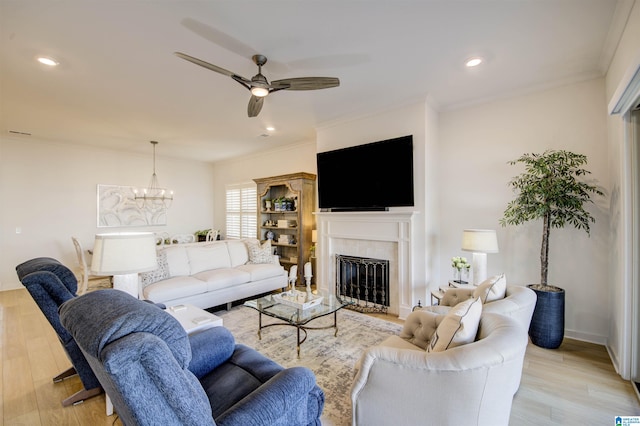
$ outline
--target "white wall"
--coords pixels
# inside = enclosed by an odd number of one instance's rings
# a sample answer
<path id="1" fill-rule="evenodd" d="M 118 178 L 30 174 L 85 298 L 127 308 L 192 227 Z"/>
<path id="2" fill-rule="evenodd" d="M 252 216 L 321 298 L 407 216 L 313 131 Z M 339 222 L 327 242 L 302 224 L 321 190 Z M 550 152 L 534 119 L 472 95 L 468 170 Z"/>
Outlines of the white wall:
<path id="1" fill-rule="evenodd" d="M 214 211 L 214 227 L 221 230 L 224 236 L 226 227 L 225 218 L 225 185 L 250 182 L 254 179 L 300 172 L 316 173 L 316 158 L 315 141 L 307 141 L 284 147 L 261 152 L 251 155 L 214 163 L 213 167 L 214 197 L 217 201 Z"/>
<path id="2" fill-rule="evenodd" d="M 588 161 L 587 169 L 593 173 L 591 177 L 608 193 L 609 183 L 607 156 L 606 111 L 603 78 L 551 90 L 442 113 L 440 117 L 440 162 L 442 170 L 440 178 L 440 242 L 442 281 L 451 278 L 450 257 L 459 255 L 472 256 L 460 250 L 461 236 L 463 228 L 497 229 L 500 253 L 488 255 L 488 275 L 505 272 L 510 283 L 523 285 L 540 282 L 540 245 L 542 229 L 541 221 L 517 227 L 500 227 L 499 221 L 507 204 L 515 196 L 507 186 L 510 179 L 523 171 L 522 167 L 511 166 L 506 163 L 528 152 L 542 152 L 547 149 L 564 149 L 587 155 Z M 551 231 L 549 283 L 566 289 L 566 335 L 603 343 L 607 339 L 609 315 L 608 304 L 611 282 L 608 271 L 609 231 L 608 199 L 597 198 L 595 205 L 586 206 L 596 219 L 589 238 L 586 233 L 568 227 Z"/>
<path id="3" fill-rule="evenodd" d="M 42 256 L 53 257 L 75 270 L 77 262 L 71 236 L 77 236 L 85 248 L 92 248 L 95 233 L 135 230 L 177 233 L 189 233 L 213 226 L 213 205 L 212 166 L 206 163 L 165 158 L 161 156 L 162 144 L 158 146 L 156 170 L 161 184 L 175 190 L 175 200 L 168 212 L 167 226 L 132 228 L 97 228 L 97 184 L 147 186 L 152 172 L 152 151 L 149 145 L 149 155 L 144 155 L 28 138 L 1 137 L 0 145 L 0 290 L 22 287 L 15 272 L 15 266 L 29 259 Z M 17 226 L 23 231 L 16 235 Z"/>
<path id="4" fill-rule="evenodd" d="M 630 351 L 631 291 L 631 281 L 629 276 L 631 257 L 629 242 L 630 230 L 630 186 L 627 154 L 629 149 L 625 145 L 625 131 L 623 117 L 617 115 L 608 117 L 609 167 L 611 186 L 611 218 L 610 222 L 611 244 L 609 259 L 611 266 L 610 276 L 611 282 L 609 307 L 611 314 L 608 346 L 614 365 L 623 378 L 629 378 L 630 370 Z M 630 67 L 637 66 L 637 60 L 640 53 L 640 3 L 636 1 L 606 76 L 606 101 L 609 103 Z"/>

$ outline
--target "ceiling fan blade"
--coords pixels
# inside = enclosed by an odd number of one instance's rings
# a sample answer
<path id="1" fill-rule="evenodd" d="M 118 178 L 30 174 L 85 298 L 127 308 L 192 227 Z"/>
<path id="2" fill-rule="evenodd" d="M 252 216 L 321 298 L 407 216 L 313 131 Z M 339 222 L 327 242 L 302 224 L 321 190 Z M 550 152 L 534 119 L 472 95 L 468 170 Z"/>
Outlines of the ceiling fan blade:
<path id="1" fill-rule="evenodd" d="M 328 77 L 303 77 L 299 78 L 292 78 L 272 81 L 271 86 L 276 89 L 299 90 L 314 90 L 330 88 L 339 86 L 340 82 L 338 78 Z"/>
<path id="2" fill-rule="evenodd" d="M 239 80 L 248 83 L 251 81 L 247 79 L 232 72 L 220 67 L 199 59 L 183 53 L 179 52 L 174 52 L 175 55 L 183 59 L 208 69 L 230 77 L 234 78 L 234 80 Z"/>
<path id="3" fill-rule="evenodd" d="M 249 101 L 248 108 L 248 116 L 251 117 L 256 117 L 260 112 L 262 108 L 264 101 L 264 97 L 260 97 L 254 96 L 252 95 Z"/>

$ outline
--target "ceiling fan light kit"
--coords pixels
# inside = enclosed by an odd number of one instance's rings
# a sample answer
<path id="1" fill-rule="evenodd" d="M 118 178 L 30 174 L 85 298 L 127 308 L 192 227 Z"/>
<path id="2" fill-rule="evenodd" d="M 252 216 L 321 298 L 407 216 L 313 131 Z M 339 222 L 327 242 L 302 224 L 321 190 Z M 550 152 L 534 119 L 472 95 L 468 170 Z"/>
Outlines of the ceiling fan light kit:
<path id="1" fill-rule="evenodd" d="M 232 78 L 234 80 L 250 91 L 252 95 L 249 101 L 247 111 L 249 117 L 256 117 L 260 112 L 264 102 L 264 98 L 271 93 L 281 90 L 315 90 L 338 87 L 340 83 L 338 78 L 330 77 L 310 77 L 292 78 L 272 81 L 271 84 L 261 72 L 261 67 L 267 63 L 267 58 L 262 55 L 255 55 L 251 58 L 258 67 L 258 73 L 250 79 L 244 77 L 213 64 L 180 52 L 173 52 L 176 56 L 200 66 Z"/>

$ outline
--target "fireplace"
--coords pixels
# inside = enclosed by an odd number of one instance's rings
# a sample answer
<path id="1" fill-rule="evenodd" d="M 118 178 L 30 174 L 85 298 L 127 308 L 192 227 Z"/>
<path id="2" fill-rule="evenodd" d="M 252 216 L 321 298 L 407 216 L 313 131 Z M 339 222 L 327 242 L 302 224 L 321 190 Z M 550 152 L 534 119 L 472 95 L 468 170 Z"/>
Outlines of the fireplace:
<path id="1" fill-rule="evenodd" d="M 336 287 L 337 295 L 343 299 L 354 303 L 348 308 L 362 312 L 372 312 L 387 313 L 390 304 L 389 299 L 390 292 L 389 285 L 389 260 L 344 255 L 338 254 L 336 258 Z"/>
<path id="2" fill-rule="evenodd" d="M 318 289 L 330 294 L 339 294 L 337 257 L 345 256 L 389 260 L 386 269 L 388 287 L 384 289 L 386 303 L 379 303 L 379 298 L 372 302 L 388 308 L 388 313 L 397 315 L 402 319 L 407 317 L 418 298 L 413 296 L 414 286 L 412 275 L 412 230 L 413 212 L 316 212 L 318 234 L 318 247 L 316 253 L 318 261 L 316 282 Z"/>

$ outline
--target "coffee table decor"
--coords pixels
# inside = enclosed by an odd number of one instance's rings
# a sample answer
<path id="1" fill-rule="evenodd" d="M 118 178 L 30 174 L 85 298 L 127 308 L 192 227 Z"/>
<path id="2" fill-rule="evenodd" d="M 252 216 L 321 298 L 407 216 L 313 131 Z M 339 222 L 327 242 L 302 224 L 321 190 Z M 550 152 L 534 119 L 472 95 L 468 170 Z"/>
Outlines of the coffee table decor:
<path id="1" fill-rule="evenodd" d="M 304 292 L 294 290 L 267 296 L 245 302 L 243 305 L 258 311 L 258 338 L 262 339 L 262 332 L 264 328 L 280 325 L 286 325 L 296 327 L 297 334 L 296 347 L 298 358 L 300 354 L 300 346 L 307 338 L 307 330 L 314 330 L 334 328 L 334 338 L 338 334 L 337 317 L 337 311 L 353 303 L 344 301 L 333 295 L 327 297 L 315 295 L 307 303 L 306 300 L 310 297 Z M 325 326 L 307 326 L 310 321 L 333 314 L 333 324 Z M 263 315 L 275 318 L 283 322 L 263 324 Z M 310 305 L 305 307 L 305 303 Z"/>
<path id="2" fill-rule="evenodd" d="M 307 309 L 322 303 L 324 297 L 300 291 L 294 289 L 285 292 L 274 294 L 273 298 L 279 303 L 299 309 Z"/>

